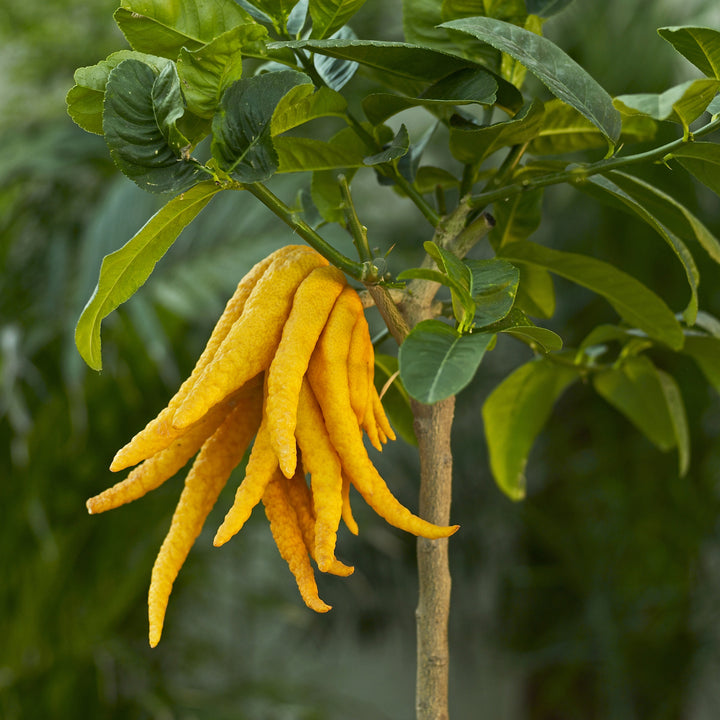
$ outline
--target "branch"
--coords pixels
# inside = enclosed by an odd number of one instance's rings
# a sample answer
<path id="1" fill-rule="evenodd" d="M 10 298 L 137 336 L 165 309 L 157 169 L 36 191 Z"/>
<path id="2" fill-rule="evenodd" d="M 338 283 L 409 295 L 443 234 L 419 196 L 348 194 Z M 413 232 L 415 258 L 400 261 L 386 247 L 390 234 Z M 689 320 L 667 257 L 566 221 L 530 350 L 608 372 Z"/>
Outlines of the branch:
<path id="1" fill-rule="evenodd" d="M 249 183 L 241 186 L 256 197 L 291 228 L 312 247 L 334 265 L 352 277 L 361 280 L 371 271 L 367 264 L 354 261 L 339 252 L 306 223 L 300 218 L 298 213 L 288 206 L 266 187 L 260 183 Z"/>
<path id="2" fill-rule="evenodd" d="M 635 164 L 662 160 L 673 151 L 694 140 L 710 133 L 720 128 L 720 117 L 704 126 L 687 138 L 681 138 L 649 151 L 624 157 L 616 157 L 588 164 L 574 165 L 572 169 L 549 174 L 487 191 L 473 197 L 470 201 L 471 206 L 476 209 L 483 208 L 497 200 L 503 200 L 521 193 L 548 186 L 567 182 L 572 183 L 578 183 L 593 175 L 602 173 Z"/>

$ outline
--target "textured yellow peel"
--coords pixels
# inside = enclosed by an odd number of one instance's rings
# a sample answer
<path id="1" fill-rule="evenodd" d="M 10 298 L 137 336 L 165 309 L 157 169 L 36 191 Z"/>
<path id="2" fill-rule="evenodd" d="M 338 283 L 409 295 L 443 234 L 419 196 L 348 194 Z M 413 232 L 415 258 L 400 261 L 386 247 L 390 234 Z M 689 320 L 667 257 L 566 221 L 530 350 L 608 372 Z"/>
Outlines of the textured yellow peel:
<path id="1" fill-rule="evenodd" d="M 303 281 L 294 296 L 291 310 L 282 332 L 282 336 L 268 372 L 268 385 L 266 410 L 272 447 L 278 458 L 281 469 L 286 477 L 293 477 L 296 465 L 295 440 L 298 400 L 303 379 L 312 353 L 337 297 L 346 284 L 344 274 L 331 265 L 314 269 Z"/>

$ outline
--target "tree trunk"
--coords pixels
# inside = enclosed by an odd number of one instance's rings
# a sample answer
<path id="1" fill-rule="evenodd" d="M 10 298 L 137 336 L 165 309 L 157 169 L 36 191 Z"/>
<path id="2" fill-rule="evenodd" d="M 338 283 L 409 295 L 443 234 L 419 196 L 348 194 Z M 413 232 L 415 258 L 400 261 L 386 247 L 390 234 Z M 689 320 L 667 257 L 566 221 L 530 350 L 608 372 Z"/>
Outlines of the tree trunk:
<path id="1" fill-rule="evenodd" d="M 449 667 L 448 626 L 451 584 L 448 559 L 448 539 L 434 539 L 418 538 L 417 543 L 419 594 L 416 613 L 417 645 L 416 720 L 448 720 L 448 677 Z M 450 521 L 452 474 L 452 458 L 450 440 L 455 398 L 451 397 L 433 405 L 412 402 L 416 435 L 418 439 L 421 469 L 421 481 L 419 515 L 425 519 L 439 525 L 448 525 Z"/>

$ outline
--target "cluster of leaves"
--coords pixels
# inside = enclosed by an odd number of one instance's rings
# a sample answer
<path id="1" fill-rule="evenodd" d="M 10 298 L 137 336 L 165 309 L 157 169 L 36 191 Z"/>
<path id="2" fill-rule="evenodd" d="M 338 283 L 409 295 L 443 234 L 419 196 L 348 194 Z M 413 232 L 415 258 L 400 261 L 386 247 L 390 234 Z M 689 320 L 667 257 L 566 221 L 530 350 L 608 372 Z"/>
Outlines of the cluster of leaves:
<path id="1" fill-rule="evenodd" d="M 456 321 L 427 320 L 413 328 L 400 350 L 398 369 L 408 393 L 422 402 L 435 402 L 467 386 L 500 332 L 529 344 L 538 356 L 512 374 L 489 396 L 483 410 L 493 473 L 501 488 L 513 498 L 524 496 L 524 468 L 531 445 L 561 392 L 576 380 L 591 379 L 594 388 L 664 450 L 677 447 L 681 473 L 689 466 L 689 441 L 682 399 L 674 379 L 654 365 L 650 350 L 685 352 L 695 359 L 711 384 L 719 388 L 720 322 L 698 310 L 699 273 L 686 241 L 696 242 L 719 263 L 720 243 L 693 213 L 654 184 L 627 170 L 652 162 L 683 168 L 720 195 L 720 145 L 698 141 L 720 127 L 720 31 L 694 27 L 662 28 L 659 34 L 704 75 L 658 94 L 612 96 L 541 31 L 545 19 L 569 3 L 556 0 L 486 0 L 475 2 L 403 0 L 405 42 L 358 39 L 347 23 L 362 6 L 363 0 L 123 0 L 114 18 L 131 46 L 77 72 L 67 100 L 70 114 L 83 129 L 104 135 L 111 156 L 122 172 L 147 191 L 177 194 L 120 250 L 104 260 L 97 289 L 79 320 L 75 341 L 89 365 L 100 368 L 100 322 L 144 283 L 155 265 L 181 232 L 220 191 L 249 190 L 331 261 L 360 281 L 382 281 L 366 240 L 358 230 L 351 197 L 336 180 L 340 172 L 350 182 L 362 168 L 416 204 L 439 238 L 453 197 L 469 231 L 481 212 L 491 206 L 496 224 L 489 237 L 495 257 L 484 260 L 464 259 L 455 238 L 424 244 L 435 265 L 404 271 L 396 280 L 430 280 L 451 289 L 447 315 Z M 677 257 L 686 275 L 691 298 L 679 315 L 641 281 L 597 258 L 544 247 L 527 239 L 540 225 L 544 187 L 563 183 L 622 207 L 652 227 Z M 563 348 L 559 335 L 532 322 L 552 317 L 556 303 L 553 276 L 563 277 L 605 298 L 621 321 L 594 329 L 577 349 Z M 275 174 L 310 172 L 309 191 L 290 208 L 263 185 Z M 317 233 L 325 222 L 346 225 L 357 242 L 359 262 L 344 257 Z M 410 108 L 426 112 L 432 123 L 417 140 L 392 118 Z M 555 96 L 545 102 L 522 93 L 528 70 Z M 652 143 L 660 126 L 679 125 L 678 139 L 664 144 Z M 425 164 L 426 150 L 442 142 L 446 163 Z M 351 82 L 359 69 L 365 77 L 360 91 Z M 349 109 L 359 99 L 364 119 Z M 632 143 L 642 143 L 642 152 L 628 153 Z M 709 113 L 711 120 L 697 129 L 694 124 Z"/>

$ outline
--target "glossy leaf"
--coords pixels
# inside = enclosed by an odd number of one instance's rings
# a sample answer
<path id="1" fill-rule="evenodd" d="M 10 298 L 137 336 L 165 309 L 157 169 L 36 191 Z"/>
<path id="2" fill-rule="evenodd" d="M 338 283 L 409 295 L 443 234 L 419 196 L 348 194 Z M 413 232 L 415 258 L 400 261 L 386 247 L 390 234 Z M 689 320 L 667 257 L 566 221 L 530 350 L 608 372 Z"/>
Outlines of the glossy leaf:
<path id="1" fill-rule="evenodd" d="M 644 115 L 660 121 L 670 120 L 682 124 L 686 134 L 689 132 L 689 125 L 695 120 L 701 116 L 720 88 L 720 81 L 709 79 L 689 81 L 671 88 L 661 94 L 652 94 L 648 93 L 618 96 L 613 101 L 616 108 L 626 116 Z"/>
<path id="2" fill-rule="evenodd" d="M 684 240 L 694 239 L 703 247 L 714 261 L 720 264 L 720 242 L 702 222 L 687 208 L 674 198 L 653 185 L 635 176 L 618 171 L 614 171 L 606 175 L 612 182 L 639 203 L 648 212 L 671 231 Z"/>
<path id="3" fill-rule="evenodd" d="M 309 138 L 279 136 L 272 141 L 279 161 L 278 172 L 282 173 L 356 168 L 365 166 L 364 160 L 365 146 L 349 145 L 339 141 L 331 141 L 327 142 Z"/>
<path id="4" fill-rule="evenodd" d="M 720 95 L 719 93 L 707 107 L 707 112 L 711 114 L 714 117 L 720 113 Z"/>
<path id="5" fill-rule="evenodd" d="M 393 379 L 382 398 L 383 406 L 394 429 L 405 441 L 412 445 L 418 445 L 414 430 L 414 418 L 410 404 L 410 398 L 398 373 L 398 357 L 375 353 L 375 384 L 377 391 L 381 392 L 389 380 Z"/>
<path id="6" fill-rule="evenodd" d="M 366 0 L 310 0 L 309 9 L 312 20 L 312 28 L 311 37 L 320 39 L 329 37 L 345 24 L 364 4 Z"/>
<path id="7" fill-rule="evenodd" d="M 720 393 L 720 338 L 716 337 L 697 335 L 688 335 L 686 338 L 683 352 L 690 356 L 697 364 L 705 376 L 708 382 Z"/>
<path id="8" fill-rule="evenodd" d="M 676 26 L 657 29 L 660 36 L 671 44 L 676 50 L 697 67 L 707 76 L 720 79 L 720 31 L 706 27 Z"/>
<path id="9" fill-rule="evenodd" d="M 672 425 L 676 445 L 678 453 L 678 470 L 681 477 L 686 475 L 690 462 L 690 436 L 686 412 L 681 392 L 673 377 L 661 370 L 656 370 Z"/>
<path id="10" fill-rule="evenodd" d="M 542 102 L 535 100 L 530 104 L 526 105 L 511 119 L 483 127 L 479 127 L 469 123 L 458 125 L 451 125 L 450 134 L 450 149 L 454 157 L 465 164 L 475 164 L 480 163 L 495 151 L 505 147 L 528 142 L 538 135 L 542 125 L 544 112 Z"/>
<path id="11" fill-rule="evenodd" d="M 309 0 L 296 0 L 296 3 L 288 15 L 286 24 L 286 28 L 290 37 L 299 37 L 307 21 L 309 6 Z"/>
<path id="12" fill-rule="evenodd" d="M 453 55 L 428 48 L 400 42 L 372 41 L 336 38 L 325 40 L 311 40 L 273 43 L 268 46 L 269 50 L 289 49 L 305 49 L 318 54 L 358 63 L 375 72 L 383 84 L 395 88 L 408 95 L 417 95 L 429 85 L 463 68 L 478 67 L 475 63 Z M 493 75 L 498 83 L 498 105 L 516 110 L 522 106 L 522 96 L 518 90 L 498 76 Z"/>
<path id="13" fill-rule="evenodd" d="M 477 17 L 450 21 L 442 25 L 471 35 L 510 55 L 522 64 L 540 80 L 559 98 L 573 107 L 597 126 L 613 147 L 618 140 L 621 128 L 620 115 L 613 106 L 611 97 L 587 72 L 551 41 L 530 31 L 496 19 Z"/>
<path id="14" fill-rule="evenodd" d="M 514 304 L 519 282 L 519 270 L 507 261 L 496 258 L 486 260 L 468 259 L 463 262 L 470 271 L 472 279 L 470 291 L 476 304 L 475 313 L 475 322 L 478 328 L 497 322 L 508 315 Z"/>
<path id="15" fill-rule="evenodd" d="M 520 281 L 515 303 L 515 307 L 525 312 L 531 317 L 549 319 L 555 314 L 556 300 L 554 284 L 551 274 L 543 268 L 528 264 L 520 267 Z"/>
<path id="16" fill-rule="evenodd" d="M 325 87 L 316 90 L 312 84 L 300 84 L 291 89 L 279 102 L 273 114 L 271 124 L 271 135 L 275 136 L 318 118 L 331 116 L 344 117 L 347 109 L 347 103 L 344 97 L 338 93 Z"/>
<path id="17" fill-rule="evenodd" d="M 407 129 L 403 123 L 398 131 L 389 145 L 380 152 L 366 157 L 364 159 L 365 164 L 369 166 L 391 162 L 400 158 L 408 153 L 410 145 L 409 135 Z"/>
<path id="18" fill-rule="evenodd" d="M 188 107 L 194 113 L 200 117 L 209 118 L 213 116 L 225 89 L 242 76 L 242 49 L 253 46 L 258 54 L 267 35 L 267 30 L 259 24 L 244 24 L 229 30 L 197 50 L 191 51 L 186 48 L 180 50 L 177 65 L 178 73 L 183 83 L 183 90 Z"/>
<path id="19" fill-rule="evenodd" d="M 385 93 L 373 93 L 363 98 L 363 108 L 368 119 L 374 125 L 380 124 L 393 115 L 411 107 L 423 106 L 432 109 L 441 109 L 445 108 L 449 111 L 454 105 L 478 104 L 493 105 L 496 99 L 497 81 L 491 74 L 481 69 L 464 68 L 449 75 L 430 86 L 417 97 L 413 98 Z"/>
<path id="20" fill-rule="evenodd" d="M 121 6 L 115 13 L 115 20 L 133 49 L 175 59 L 183 46 L 191 51 L 198 49 L 234 27 L 254 21 L 252 17 L 233 0 L 122 0 Z"/>
<path id="21" fill-rule="evenodd" d="M 654 229 L 665 241 L 673 251 L 683 267 L 691 292 L 691 297 L 684 314 L 685 321 L 690 325 L 694 323 L 698 308 L 698 299 L 697 290 L 699 282 L 699 273 L 692 255 L 682 240 L 650 213 L 642 200 L 638 201 L 626 192 L 609 178 L 597 175 L 589 178 L 578 186 L 581 189 L 588 190 L 592 189 L 608 194 L 621 202 L 625 209 L 634 213 Z M 639 189 L 638 194 L 643 195 Z"/>
<path id="22" fill-rule="evenodd" d="M 715 194 L 720 195 L 720 145 L 708 142 L 692 142 L 684 145 L 680 148 L 673 151 L 671 157 L 675 159 L 696 178 L 712 190 Z"/>
<path id="23" fill-rule="evenodd" d="M 283 97 L 296 86 L 310 83 L 309 77 L 292 69 L 258 75 L 246 80 L 240 80 L 231 85 L 223 96 L 218 111 L 213 120 L 213 132 L 212 153 L 220 168 L 240 182 L 257 182 L 267 179 L 278 170 L 279 160 L 271 138 L 271 121 L 276 107 Z"/>
<path id="24" fill-rule="evenodd" d="M 341 58 L 332 57 L 327 55 L 315 54 L 313 58 L 313 64 L 318 74 L 327 86 L 331 89 L 337 91 L 341 89 L 351 80 L 360 65 L 356 62 Z M 344 26 L 333 35 L 332 39 L 348 41 L 349 40 L 357 40 L 357 37 L 352 29 L 348 26 Z"/>
<path id="25" fill-rule="evenodd" d="M 422 46 L 454 54 L 459 54 L 495 71 L 500 73 L 500 52 L 486 44 L 464 34 L 450 31 L 440 27 L 441 23 L 451 18 L 443 14 L 443 3 L 438 0 L 403 0 L 403 28 L 406 41 Z M 484 7 L 477 7 L 470 15 L 485 15 Z"/>
<path id="26" fill-rule="evenodd" d="M 517 194 L 505 200 L 497 201 L 493 204 L 493 213 L 496 223 L 490 234 L 490 241 L 496 249 L 510 243 L 527 240 L 539 227 L 542 217 L 543 189 L 538 189 L 527 192 Z M 513 179 L 516 180 L 522 176 L 516 175 Z"/>
<path id="27" fill-rule="evenodd" d="M 416 187 L 421 194 L 433 193 L 438 188 L 447 189 L 456 188 L 459 184 L 459 180 L 451 173 L 443 168 L 431 166 L 423 166 L 418 168 L 414 183 Z"/>
<path id="28" fill-rule="evenodd" d="M 562 338 L 556 333 L 546 328 L 533 325 L 526 325 L 521 324 L 498 331 L 511 336 L 531 346 L 534 350 L 546 353 L 560 351 L 563 346 Z"/>
<path id="29" fill-rule="evenodd" d="M 132 239 L 117 251 L 107 256 L 103 260 L 97 287 L 80 316 L 75 333 L 75 342 L 82 357 L 91 368 L 98 370 L 102 369 L 100 332 L 102 320 L 121 304 L 130 298 L 144 283 L 152 272 L 155 265 L 167 251 L 182 231 L 199 213 L 221 188 L 212 182 L 205 182 L 198 185 L 171 200 L 151 218 Z"/>
<path id="30" fill-rule="evenodd" d="M 273 22 L 276 27 L 280 29 L 284 29 L 290 15 L 299 0 L 249 0 L 257 9 Z"/>
<path id="31" fill-rule="evenodd" d="M 180 88 L 180 80 L 174 63 L 168 63 L 164 69 L 160 72 L 152 86 L 151 100 L 157 125 L 168 144 L 179 157 L 185 148 L 190 144 L 178 127 L 178 122 L 183 116 L 185 112 L 184 98 Z"/>
<path id="32" fill-rule="evenodd" d="M 471 381 L 493 336 L 488 333 L 462 334 L 440 320 L 424 320 L 414 327 L 405 339 L 399 350 L 399 364 L 401 376 L 405 387 L 410 395 L 420 402 L 431 404 L 444 399 L 459 392 Z"/>
<path id="33" fill-rule="evenodd" d="M 172 147 L 166 134 L 170 132 L 167 126 L 159 127 L 158 122 L 164 123 L 161 117 L 177 119 L 183 113 L 182 102 L 179 92 L 164 99 L 170 104 L 164 108 L 161 116 L 159 107 L 154 101 L 156 82 L 166 83 L 162 75 L 157 77 L 151 67 L 137 60 L 129 59 L 124 61 L 111 71 L 106 87 L 103 120 L 105 139 L 114 162 L 123 173 L 144 189 L 153 192 L 180 192 L 193 186 L 204 174 L 197 161 L 188 158 L 176 147 Z"/>
<path id="34" fill-rule="evenodd" d="M 620 367 L 601 371 L 593 374 L 593 384 L 597 392 L 614 407 L 625 416 L 654 444 L 663 451 L 668 451 L 677 445 L 676 422 L 682 424 L 679 418 L 680 413 L 675 398 L 671 399 L 672 404 L 672 415 L 666 394 L 667 382 L 661 379 L 653 363 L 644 355 L 628 358 Z"/>
<path id="35" fill-rule="evenodd" d="M 674 349 L 680 349 L 684 343 L 682 329 L 674 315 L 662 299 L 633 277 L 610 264 L 588 256 L 555 250 L 529 242 L 508 244 L 498 253 L 513 264 L 529 264 L 565 278 L 589 289 L 605 298 L 625 321 Z"/>
<path id="36" fill-rule="evenodd" d="M 80 127 L 89 132 L 101 135 L 103 134 L 102 122 L 103 106 L 106 84 L 111 71 L 124 60 L 133 59 L 140 61 L 151 67 L 158 75 L 170 61 L 165 58 L 129 50 L 123 50 L 111 54 L 104 60 L 92 66 L 78 68 L 75 72 L 74 79 L 75 84 L 68 93 L 66 99 L 69 115 Z"/>
<path id="37" fill-rule="evenodd" d="M 537 436 L 547 421 L 557 399 L 571 383 L 579 378 L 579 372 L 571 367 L 540 359 L 524 364 L 497 385 L 483 405 L 482 412 L 491 468 L 495 481 L 503 492 L 512 500 L 520 500 L 525 497 L 526 489 L 525 469 L 530 451 Z"/>
<path id="38" fill-rule="evenodd" d="M 528 152 L 535 155 L 555 155 L 607 147 L 607 141 L 599 128 L 574 108 L 561 100 L 553 99 L 545 103 L 545 113 L 540 130 L 528 147 Z M 621 142 L 641 142 L 654 139 L 657 128 L 656 122 L 650 118 L 640 115 L 622 117 Z"/>

